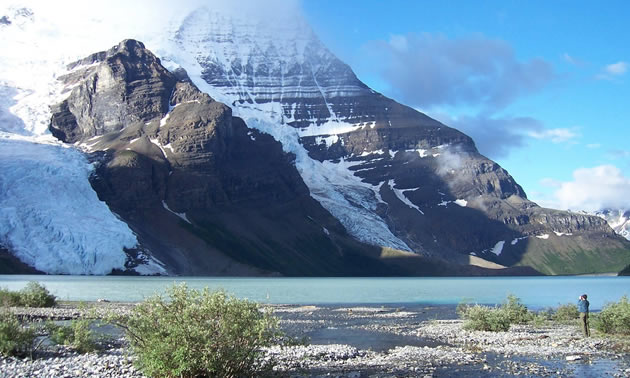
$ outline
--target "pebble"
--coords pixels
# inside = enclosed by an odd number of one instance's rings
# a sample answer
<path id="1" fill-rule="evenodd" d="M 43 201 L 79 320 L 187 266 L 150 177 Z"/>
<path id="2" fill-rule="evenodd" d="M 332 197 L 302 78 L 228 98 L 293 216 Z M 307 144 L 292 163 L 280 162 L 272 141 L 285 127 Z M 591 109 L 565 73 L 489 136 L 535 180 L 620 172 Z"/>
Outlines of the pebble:
<path id="1" fill-rule="evenodd" d="M 281 324 L 300 330 L 349 327 L 349 320 L 365 319 L 365 321 L 352 326 L 362 329 L 438 341 L 443 344 L 434 346 L 398 346 L 383 352 L 359 349 L 346 344 L 278 346 L 266 348 L 267 358 L 274 358 L 278 363 L 275 369 L 279 374 L 294 377 L 338 377 L 342 378 L 414 376 L 423 377 L 458 375 L 474 375 L 480 371 L 489 376 L 520 375 L 533 376 L 572 375 L 571 365 L 566 362 L 581 360 L 587 354 L 589 361 L 617 357 L 609 351 L 610 342 L 605 339 L 581 338 L 577 327 L 560 325 L 543 328 L 528 326 L 513 326 L 510 331 L 497 333 L 463 330 L 461 320 L 413 321 L 413 312 L 380 307 L 345 308 L 334 310 L 313 306 L 287 307 L 274 308 L 274 312 L 281 318 Z M 71 377 L 80 376 L 103 377 L 144 377 L 133 365 L 134 358 L 122 340 L 101 353 L 78 354 L 64 347 L 38 359 L 0 358 L 0 375 L 8 377 L 40 376 L 45 377 Z M 76 317 L 81 313 L 72 307 L 49 309 L 11 309 L 16 313 L 31 319 L 66 319 Z M 115 311 L 119 314 L 129 313 L 134 304 L 96 303 L 97 312 Z M 621 375 L 630 373 L 628 356 L 622 355 L 616 368 Z M 327 311 L 331 318 L 317 318 L 317 313 Z M 493 354 L 493 359 L 487 358 L 487 354 Z M 293 318 L 282 314 L 293 314 Z"/>

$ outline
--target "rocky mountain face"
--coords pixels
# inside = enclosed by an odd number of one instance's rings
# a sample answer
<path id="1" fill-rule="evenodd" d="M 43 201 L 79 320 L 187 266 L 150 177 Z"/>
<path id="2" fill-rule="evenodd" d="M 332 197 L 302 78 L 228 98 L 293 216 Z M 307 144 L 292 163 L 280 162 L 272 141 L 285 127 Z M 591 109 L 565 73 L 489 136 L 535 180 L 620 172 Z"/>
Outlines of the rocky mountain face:
<path id="1" fill-rule="evenodd" d="M 223 16 L 207 9 L 199 9 L 185 19 L 175 36 L 175 45 L 188 59 L 180 59 L 175 55 L 164 55 L 172 63 L 201 73 L 193 79 L 213 96 L 230 105 L 250 126 L 271 134 L 296 156 L 296 165 L 312 196 L 337 218 L 353 237 L 365 243 L 398 249 L 449 262 L 461 262 L 471 255 L 505 266 L 527 265 L 547 274 L 565 274 L 615 270 L 630 261 L 629 244 L 617 236 L 604 220 L 597 217 L 542 208 L 528 200 L 523 190 L 504 169 L 478 152 L 472 140 L 462 133 L 371 90 L 356 77 L 350 68 L 324 47 L 308 26 L 301 20 L 274 25 Z"/>
<path id="2" fill-rule="evenodd" d="M 147 255 L 156 260 L 171 274 L 254 275 L 276 274 L 293 275 L 339 275 L 446 274 L 481 274 L 482 269 L 450 268 L 438 262 L 427 262 L 415 256 L 406 256 L 411 264 L 400 264 L 396 257 L 383 262 L 381 248 L 365 245 L 352 239 L 341 224 L 313 199 L 293 163 L 294 156 L 283 151 L 281 144 L 268 135 L 247 127 L 243 120 L 233 116 L 230 108 L 198 90 L 182 70 L 172 73 L 161 66 L 160 61 L 138 41 L 126 40 L 108 51 L 94 54 L 72 65 L 70 73 L 60 78 L 71 92 L 66 100 L 54 106 L 50 131 L 63 142 L 79 144 L 97 165 L 92 184 L 98 194 L 132 229 L 138 238 L 139 247 L 129 251 L 128 269 Z"/>

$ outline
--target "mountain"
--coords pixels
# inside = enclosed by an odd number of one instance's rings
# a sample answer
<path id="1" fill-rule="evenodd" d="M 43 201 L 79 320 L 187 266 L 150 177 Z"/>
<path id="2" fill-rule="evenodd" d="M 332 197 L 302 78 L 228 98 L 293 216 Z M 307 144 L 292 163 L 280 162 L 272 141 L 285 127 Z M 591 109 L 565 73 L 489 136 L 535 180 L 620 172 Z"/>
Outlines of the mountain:
<path id="1" fill-rule="evenodd" d="M 26 263 L 45 272 L 69 272 L 65 255 L 57 256 L 57 249 L 78 260 L 83 274 L 101 274 L 108 271 L 202 275 L 413 275 L 508 274 L 565 274 L 618 271 L 630 263 L 630 243 L 619 236 L 599 217 L 542 208 L 528 200 L 523 190 L 503 168 L 479 153 L 470 137 L 374 91 L 361 82 L 347 66 L 326 49 L 300 16 L 271 22 L 199 8 L 152 41 L 157 57 L 137 41 L 128 39 L 105 51 L 72 62 L 42 92 L 56 95 L 36 97 L 51 107 L 49 113 L 37 114 L 15 93 L 0 108 L 5 121 L 0 128 L 10 135 L 3 142 L 19 151 L 21 142 L 36 150 L 72 151 L 55 164 L 76 163 L 67 174 L 74 178 L 59 192 L 45 186 L 56 175 L 34 149 L 19 162 L 7 154 L 0 157 L 0 163 L 9 164 L 12 177 L 0 170 L 2 184 L 31 171 L 40 177 L 42 190 L 33 197 L 48 207 L 29 202 L 24 214 L 15 215 L 0 207 L 0 245 Z M 28 118 L 41 119 L 46 115 L 51 135 L 64 143 L 17 140 L 16 130 L 35 130 Z M 64 206 L 73 200 L 56 194 L 83 193 L 74 213 Z M 97 251 L 89 248 L 103 234 L 113 244 Z M 93 220 L 84 211 L 106 205 L 105 211 Z M 98 264 L 100 270 L 89 270 L 89 258 L 111 262 Z M 6 93 L 20 92 L 18 85 L 7 80 Z M 100 226 L 101 219 L 118 225 L 107 232 Z M 22 195 L 5 196 L 9 202 L 28 202 Z M 59 242 L 53 248 L 44 248 L 50 235 Z M 92 191 L 78 188 L 89 176 Z M 51 265 L 36 265 L 42 252 Z M 38 172 L 23 162 L 37 159 Z M 15 223 L 31 234 L 15 233 Z M 21 117 L 15 117 L 15 108 L 26 109 Z M 16 23 L 1 25 L 3 34 Z M 56 223 L 70 227 L 36 227 Z M 35 262 L 20 257 L 30 253 Z M 84 173 L 72 176 L 73 169 Z"/>
<path id="2" fill-rule="evenodd" d="M 604 209 L 591 214 L 597 216 L 598 216 L 606 220 L 610 226 L 617 234 L 622 236 L 630 241 L 630 210 L 612 209 Z"/>
<path id="3" fill-rule="evenodd" d="M 181 66 L 192 73 L 193 81 L 208 93 L 226 103 L 250 126 L 270 134 L 283 143 L 283 149 L 296 155 L 296 166 L 313 197 L 342 223 L 351 235 L 365 243 L 390 247 L 448 261 L 462 261 L 461 256 L 474 255 L 505 266 L 528 265 L 550 275 L 613 270 L 629 258 L 627 243 L 617 237 L 604 221 L 591 216 L 541 208 L 527 199 L 523 190 L 505 170 L 479 153 L 470 137 L 370 89 L 357 78 L 350 68 L 331 53 L 300 18 L 271 23 L 242 19 L 235 15 L 230 18 L 208 9 L 199 9 L 184 19 L 172 40 L 176 53 L 164 51 L 164 59 L 173 66 Z"/>
<path id="4" fill-rule="evenodd" d="M 338 220 L 313 199 L 293 163 L 294 156 L 283 151 L 281 144 L 266 134 L 248 128 L 242 119 L 232 116 L 232 109 L 198 90 L 182 69 L 170 73 L 140 41 L 126 40 L 107 51 L 96 53 L 70 65 L 70 72 L 59 78 L 70 92 L 66 99 L 53 107 L 50 129 L 55 138 L 82 147 L 98 165 L 91 181 L 100 198 L 132 228 L 140 246 L 128 252 L 149 255 L 173 274 L 316 275 L 388 275 L 435 274 L 459 271 L 403 252 L 389 252 L 408 260 L 407 266 L 399 265 L 396 258 L 383 262 L 381 248 L 365 245 L 352 239 Z M 472 274 L 478 270 L 462 268 L 462 272 Z M 126 264 L 127 268 L 135 268 L 133 259 Z"/>

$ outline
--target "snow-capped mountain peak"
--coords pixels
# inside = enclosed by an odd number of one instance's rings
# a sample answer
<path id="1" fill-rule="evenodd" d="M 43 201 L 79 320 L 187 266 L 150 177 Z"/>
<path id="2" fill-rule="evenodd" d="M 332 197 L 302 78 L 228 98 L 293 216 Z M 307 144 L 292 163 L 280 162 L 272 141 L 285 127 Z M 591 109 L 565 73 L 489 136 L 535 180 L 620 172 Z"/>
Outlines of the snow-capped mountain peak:
<path id="1" fill-rule="evenodd" d="M 629 240 L 630 240 L 630 210 L 618 209 L 603 209 L 592 214 L 604 219 L 605 219 L 614 231 L 618 234 Z"/>

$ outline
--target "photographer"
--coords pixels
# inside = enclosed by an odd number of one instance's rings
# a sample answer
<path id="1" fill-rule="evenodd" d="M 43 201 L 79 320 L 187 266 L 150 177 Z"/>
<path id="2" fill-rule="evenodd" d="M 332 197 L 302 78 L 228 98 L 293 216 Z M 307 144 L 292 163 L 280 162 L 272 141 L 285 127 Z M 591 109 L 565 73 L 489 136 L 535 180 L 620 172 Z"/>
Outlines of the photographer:
<path id="1" fill-rule="evenodd" d="M 587 293 L 580 296 L 577 304 L 583 331 L 585 337 L 590 337 L 590 331 L 588 322 L 589 312 L 589 302 L 587 299 Z"/>

